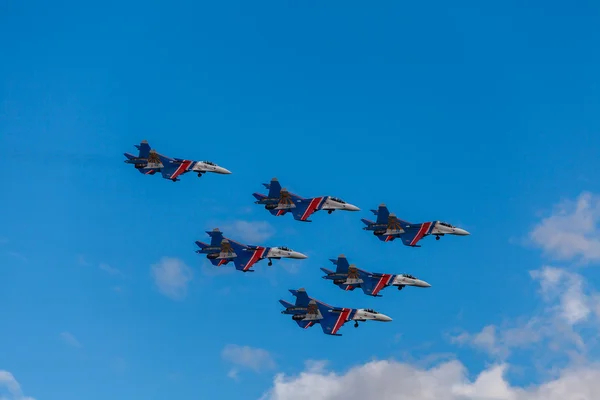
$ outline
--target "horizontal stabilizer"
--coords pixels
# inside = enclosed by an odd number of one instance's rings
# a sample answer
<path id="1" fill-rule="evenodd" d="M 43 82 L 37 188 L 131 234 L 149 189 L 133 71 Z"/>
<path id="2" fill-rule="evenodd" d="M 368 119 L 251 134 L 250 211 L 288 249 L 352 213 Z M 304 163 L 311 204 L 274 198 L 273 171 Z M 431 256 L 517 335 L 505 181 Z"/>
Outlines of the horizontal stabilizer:
<path id="1" fill-rule="evenodd" d="M 369 226 L 375 223 L 376 222 L 366 219 L 361 219 L 361 220 L 365 225 Z"/>
<path id="2" fill-rule="evenodd" d="M 279 302 L 284 306 L 282 307 L 289 308 L 294 307 L 294 305 L 284 300 L 279 300 Z"/>
<path id="3" fill-rule="evenodd" d="M 334 272 L 334 271 L 324 268 L 320 268 L 323 272 L 329 275 L 329 274 L 333 274 Z"/>
<path id="4" fill-rule="evenodd" d="M 267 196 L 260 193 L 253 193 L 252 195 L 259 201 L 267 198 Z"/>

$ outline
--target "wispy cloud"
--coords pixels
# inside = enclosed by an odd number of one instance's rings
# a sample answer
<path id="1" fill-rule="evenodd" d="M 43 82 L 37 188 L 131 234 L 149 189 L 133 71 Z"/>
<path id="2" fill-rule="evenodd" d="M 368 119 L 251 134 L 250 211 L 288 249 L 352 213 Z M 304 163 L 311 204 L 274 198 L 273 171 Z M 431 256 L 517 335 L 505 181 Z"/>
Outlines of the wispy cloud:
<path id="1" fill-rule="evenodd" d="M 566 201 L 556 206 L 552 214 L 541 221 L 530 233 L 530 238 L 549 255 L 560 260 L 579 260 L 585 262 L 600 261 L 600 197 L 584 191 L 575 201 Z"/>
<path id="2" fill-rule="evenodd" d="M 111 275 L 116 276 L 123 276 L 122 272 L 118 269 L 110 266 L 110 265 L 103 263 L 102 262 L 99 266 L 100 269 L 106 272 Z"/>
<path id="3" fill-rule="evenodd" d="M 60 335 L 64 342 L 74 347 L 81 348 L 82 346 L 80 342 L 76 339 L 74 335 L 70 333 L 65 331 L 60 334 Z"/>
<path id="4" fill-rule="evenodd" d="M 175 258 L 167 257 L 163 257 L 159 262 L 151 266 L 151 274 L 160 293 L 174 300 L 182 300 L 187 294 L 188 286 L 193 278 L 193 270 L 185 264 L 182 260 Z"/>
<path id="5" fill-rule="evenodd" d="M 269 223 L 265 221 L 255 221 L 237 220 L 235 221 L 226 222 L 220 225 L 220 229 L 229 237 L 234 239 L 239 238 L 239 240 L 246 242 L 249 244 L 259 244 L 272 237 L 275 233 L 275 228 Z"/>
<path id="6" fill-rule="evenodd" d="M 592 326 L 597 331 L 600 327 L 600 293 L 586 286 L 582 275 L 559 268 L 546 266 L 530 272 L 531 278 L 539 283 L 543 308 L 536 314 L 526 318 L 522 317 L 514 321 L 499 325 L 487 325 L 480 332 L 472 333 L 463 332 L 458 335 L 451 337 L 451 342 L 461 345 L 467 345 L 485 352 L 497 359 L 504 360 L 510 355 L 513 349 L 519 348 L 538 347 L 542 346 L 545 352 L 555 350 L 565 354 L 569 351 L 573 357 L 586 351 L 586 339 L 580 335 Z"/>
<path id="7" fill-rule="evenodd" d="M 8 371 L 4 370 L 0 370 L 0 400 L 36 400 L 32 397 L 26 396 L 24 395 L 20 384 L 13 375 L 13 374 Z"/>
<path id="8" fill-rule="evenodd" d="M 234 365 L 234 367 L 229 371 L 228 376 L 233 379 L 238 379 L 239 375 L 239 369 L 246 369 L 258 372 L 275 368 L 276 364 L 271 355 L 268 351 L 260 348 L 255 348 L 248 346 L 241 346 L 233 344 L 225 346 L 221 354 L 223 359 Z"/>

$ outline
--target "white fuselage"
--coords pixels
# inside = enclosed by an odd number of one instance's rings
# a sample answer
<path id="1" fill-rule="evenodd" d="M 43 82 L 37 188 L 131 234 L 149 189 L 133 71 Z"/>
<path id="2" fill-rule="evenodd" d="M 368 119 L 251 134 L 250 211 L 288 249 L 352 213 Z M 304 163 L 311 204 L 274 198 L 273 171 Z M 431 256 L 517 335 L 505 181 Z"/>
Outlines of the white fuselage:
<path id="1" fill-rule="evenodd" d="M 307 256 L 299 252 L 289 249 L 282 249 L 278 247 L 273 247 L 268 251 L 266 258 L 273 258 L 277 259 L 282 258 L 303 259 L 307 259 Z"/>
<path id="2" fill-rule="evenodd" d="M 342 202 L 340 202 L 328 196 L 323 204 L 322 209 L 325 210 L 332 211 L 336 210 L 355 211 L 360 211 L 360 209 L 356 206 L 348 203 Z"/>
<path id="3" fill-rule="evenodd" d="M 454 235 L 465 236 L 471 234 L 463 229 L 457 227 L 444 225 L 440 221 L 436 221 L 434 226 L 430 233 L 433 235 Z"/>
<path id="4" fill-rule="evenodd" d="M 388 322 L 392 321 L 392 319 L 384 314 L 371 312 L 364 309 L 357 309 L 355 314 L 352 319 L 352 320 L 359 321 L 364 321 L 371 320 L 384 322 Z"/>
<path id="5" fill-rule="evenodd" d="M 415 278 L 411 278 L 401 274 L 395 277 L 391 284 L 391 285 L 396 286 L 406 286 L 427 287 L 431 287 L 431 285 L 425 281 Z"/>
<path id="6" fill-rule="evenodd" d="M 224 168 L 212 163 L 208 163 L 201 161 L 196 161 L 192 169 L 192 171 L 203 173 L 206 172 L 211 172 L 221 174 L 230 174 L 232 173 L 228 170 Z"/>

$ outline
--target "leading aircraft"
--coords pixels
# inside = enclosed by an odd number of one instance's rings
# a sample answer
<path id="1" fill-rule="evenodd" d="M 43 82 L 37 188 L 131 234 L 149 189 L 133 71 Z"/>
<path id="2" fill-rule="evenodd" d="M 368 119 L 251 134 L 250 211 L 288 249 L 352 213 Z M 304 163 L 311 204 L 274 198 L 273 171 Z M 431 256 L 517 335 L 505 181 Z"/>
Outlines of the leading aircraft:
<path id="1" fill-rule="evenodd" d="M 268 195 L 257 193 L 252 194 L 257 200 L 254 204 L 262 204 L 273 216 L 280 216 L 290 212 L 295 220 L 306 222 L 313 222 L 307 219 L 315 212 L 321 210 L 326 210 L 330 214 L 337 210 L 354 211 L 361 211 L 358 207 L 348 203 L 339 198 L 328 196 L 324 196 L 312 198 L 304 198 L 288 191 L 282 187 L 277 178 L 273 178 L 270 183 L 262 183 L 269 190 Z"/>
<path id="2" fill-rule="evenodd" d="M 372 309 L 359 309 L 335 307 L 312 298 L 308 296 L 304 287 L 297 290 L 289 290 L 296 298 L 295 305 L 283 300 L 278 300 L 286 308 L 281 313 L 283 314 L 292 315 L 292 319 L 297 323 L 300 328 L 307 329 L 317 323 L 320 324 L 324 333 L 329 335 L 340 336 L 337 332 L 347 321 L 355 321 L 354 327 L 358 327 L 358 322 L 364 322 L 368 320 L 386 322 L 392 321 L 391 318 Z"/>
<path id="3" fill-rule="evenodd" d="M 412 286 L 426 288 L 432 285 L 411 275 L 405 274 L 394 274 L 374 273 L 359 269 L 353 264 L 349 264 L 347 258 L 342 254 L 336 259 L 330 259 L 331 262 L 336 265 L 336 272 L 325 268 L 320 269 L 328 275 L 323 276 L 323 279 L 330 280 L 337 286 L 343 290 L 350 291 L 360 287 L 366 295 L 377 297 L 382 297 L 378 293 L 387 286 L 396 286 L 400 291 L 406 286 Z"/>
<path id="4" fill-rule="evenodd" d="M 153 175 L 158 172 L 162 173 L 163 178 L 171 180 L 174 182 L 181 180 L 178 177 L 189 172 L 197 173 L 198 177 L 201 177 L 203 173 L 210 172 L 221 174 L 231 174 L 230 171 L 210 161 L 196 161 L 177 158 L 171 158 L 158 153 L 150 147 L 147 141 L 143 140 L 139 145 L 134 145 L 139 151 L 138 156 L 128 153 L 124 153 L 126 158 L 125 163 L 134 165 L 137 170 L 146 175 Z"/>
<path id="5" fill-rule="evenodd" d="M 381 204 L 377 210 L 370 210 L 377 216 L 377 220 L 373 221 L 366 219 L 360 219 L 367 226 L 362 229 L 371 231 L 381 240 L 386 242 L 391 241 L 397 238 L 401 238 L 403 244 L 407 246 L 416 247 L 422 247 L 416 244 L 424 237 L 430 235 L 434 235 L 438 241 L 442 235 L 452 235 L 465 236 L 471 234 L 465 230 L 441 221 L 434 221 L 419 223 L 411 223 L 397 218 L 395 214 L 389 212 L 385 204 Z"/>
<path id="6" fill-rule="evenodd" d="M 265 258 L 269 260 L 268 266 L 272 266 L 272 259 L 290 258 L 295 259 L 307 259 L 306 255 L 286 247 L 266 247 L 262 246 L 246 245 L 225 237 L 219 229 L 215 228 L 214 230 L 205 232 L 212 238 L 210 244 L 199 241 L 194 242 L 201 249 L 196 251 L 198 254 L 206 254 L 211 263 L 216 266 L 221 266 L 230 262 L 234 263 L 236 269 L 245 272 L 254 272 L 252 268 L 254 264 Z"/>

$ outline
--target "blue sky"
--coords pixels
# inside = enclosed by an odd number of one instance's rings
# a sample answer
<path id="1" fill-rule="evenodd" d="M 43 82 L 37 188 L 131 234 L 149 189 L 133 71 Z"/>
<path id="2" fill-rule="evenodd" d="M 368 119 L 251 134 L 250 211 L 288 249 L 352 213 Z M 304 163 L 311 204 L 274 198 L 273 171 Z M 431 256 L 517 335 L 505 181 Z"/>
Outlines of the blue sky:
<path id="1" fill-rule="evenodd" d="M 545 384 L 556 368 L 584 367 L 594 360 L 593 338 L 599 326 L 592 310 L 600 275 L 592 266 L 600 261 L 599 204 L 600 99 L 598 5 L 591 1 L 482 4 L 476 1 L 411 3 L 319 2 L 45 2 L 4 2 L 0 7 L 0 141 L 5 168 L 0 181 L 0 305 L 0 399 L 3 387 L 10 399 L 126 399 L 259 398 L 273 387 L 272 398 L 291 399 L 286 390 L 305 383 L 299 372 L 343 374 L 377 360 L 428 370 L 450 358 L 461 364 L 469 381 L 494 368 L 507 368 L 501 379 L 513 387 Z M 311 295 L 334 305 L 375 308 L 395 319 L 389 324 L 345 325 L 341 337 L 324 336 L 319 329 L 303 331 L 281 314 L 278 299 L 292 300 L 287 289 L 305 287 Z M 194 240 L 206 240 L 205 230 L 220 227 L 229 236 L 255 244 L 285 245 L 309 255 L 308 260 L 259 263 L 253 275 L 215 269 L 194 253 Z M 320 268 L 342 252 L 360 268 L 382 272 L 408 272 L 433 284 L 431 289 L 384 290 L 382 299 L 339 291 L 322 280 Z M 377 241 L 359 223 L 382 201 L 401 218 L 417 222 L 439 218 L 468 229 L 472 236 L 424 240 L 418 249 Z M 362 208 L 361 213 L 316 213 L 311 224 L 299 224 L 289 217 L 273 218 L 250 196 L 275 175 L 286 188 L 304 196 L 336 195 Z M 164 155 L 213 161 L 233 171 L 229 176 L 186 176 L 178 183 L 141 175 L 124 163 L 122 154 L 144 139 Z M 527 326 L 542 336 L 514 341 Z M 565 350 L 551 356 L 542 350 L 556 344 Z M 585 295 L 585 309 L 569 307 Z M 273 382 L 279 372 L 293 380 Z"/>

